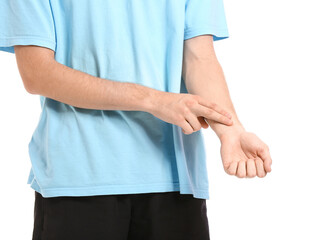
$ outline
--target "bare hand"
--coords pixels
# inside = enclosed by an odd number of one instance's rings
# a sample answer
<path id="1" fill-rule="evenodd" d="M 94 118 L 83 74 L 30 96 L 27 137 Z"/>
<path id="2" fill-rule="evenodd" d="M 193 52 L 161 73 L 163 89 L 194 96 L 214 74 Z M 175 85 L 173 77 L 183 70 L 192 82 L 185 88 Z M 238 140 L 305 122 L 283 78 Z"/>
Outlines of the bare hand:
<path id="1" fill-rule="evenodd" d="M 150 113 L 166 122 L 180 126 L 184 134 L 190 134 L 201 129 L 201 127 L 208 128 L 208 125 L 204 118 L 211 119 L 218 122 L 229 126 L 233 124 L 231 118 L 231 114 L 224 110 L 217 104 L 213 102 L 207 100 L 197 95 L 180 93 L 163 92 L 157 95 L 155 101 L 156 105 Z"/>
<path id="2" fill-rule="evenodd" d="M 268 146 L 263 142 L 253 133 L 247 132 L 244 130 L 231 130 L 226 133 L 220 138 L 221 142 L 221 155 L 225 172 L 231 175 L 234 175 L 240 178 L 246 177 L 251 178 L 256 176 L 261 177 L 265 177 L 268 172 L 271 172 L 271 168 L 272 160 L 270 155 Z"/>

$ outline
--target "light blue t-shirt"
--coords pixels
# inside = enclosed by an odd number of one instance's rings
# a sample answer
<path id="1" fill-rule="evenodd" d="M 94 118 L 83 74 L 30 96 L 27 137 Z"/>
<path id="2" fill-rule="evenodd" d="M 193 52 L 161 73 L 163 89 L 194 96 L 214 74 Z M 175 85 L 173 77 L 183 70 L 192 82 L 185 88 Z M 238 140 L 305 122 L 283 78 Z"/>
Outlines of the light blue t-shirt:
<path id="1" fill-rule="evenodd" d="M 64 65 L 101 78 L 124 82 L 132 82 L 162 91 L 178 93 L 187 93 L 181 74 L 184 40 L 203 34 L 212 34 L 215 41 L 229 37 L 222 0 L 0 0 L 0 50 L 14 53 L 13 45 L 36 45 L 55 50 L 55 60 Z M 31 167 L 28 184 L 45 197 L 68 196 L 83 196 L 178 191 L 182 194 L 192 194 L 196 198 L 209 199 L 209 188 L 204 141 L 201 130 L 186 136 L 179 126 L 164 122 L 147 112 L 139 111 L 99 110 L 75 107 L 40 95 L 41 111 L 38 123 L 28 145 Z"/>

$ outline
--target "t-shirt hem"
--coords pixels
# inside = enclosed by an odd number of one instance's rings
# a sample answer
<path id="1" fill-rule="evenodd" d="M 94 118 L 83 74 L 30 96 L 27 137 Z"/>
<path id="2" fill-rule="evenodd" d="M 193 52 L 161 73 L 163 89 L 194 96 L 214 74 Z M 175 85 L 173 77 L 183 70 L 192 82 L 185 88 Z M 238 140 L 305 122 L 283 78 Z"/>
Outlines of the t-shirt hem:
<path id="1" fill-rule="evenodd" d="M 216 26 L 207 26 L 203 27 L 197 26 L 198 27 L 193 27 L 189 28 L 184 31 L 184 40 L 186 40 L 197 36 L 202 35 L 208 34 L 213 35 L 213 40 L 215 41 L 224 39 L 229 37 L 229 35 L 228 28 L 219 28 Z"/>
<path id="2" fill-rule="evenodd" d="M 17 45 L 34 45 L 48 48 L 54 51 L 55 51 L 56 46 L 56 42 L 50 39 L 41 37 L 33 36 L 24 36 L 18 37 L 20 36 L 16 37 L 10 37 L 0 38 L 0 49 L 1 51 L 5 51 L 10 53 L 14 53 L 14 46 Z"/>
<path id="3" fill-rule="evenodd" d="M 96 195 L 119 194 L 136 194 L 140 193 L 163 192 L 167 192 L 178 191 L 182 194 L 192 194 L 196 198 L 209 199 L 209 195 L 208 188 L 195 188 L 190 185 L 186 184 L 174 183 L 152 184 L 136 185 L 122 185 L 100 186 L 87 187 L 65 188 L 40 188 L 37 184 L 33 184 L 34 180 L 30 186 L 30 187 L 36 191 L 42 194 L 43 197 L 47 198 L 47 197 L 70 196 L 92 196 Z"/>

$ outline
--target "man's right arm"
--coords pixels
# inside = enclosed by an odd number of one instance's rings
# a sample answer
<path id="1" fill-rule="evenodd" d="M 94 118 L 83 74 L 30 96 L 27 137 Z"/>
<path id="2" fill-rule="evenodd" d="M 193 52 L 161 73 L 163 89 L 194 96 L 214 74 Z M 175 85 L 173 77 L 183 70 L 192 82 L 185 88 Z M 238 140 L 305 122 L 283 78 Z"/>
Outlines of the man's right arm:
<path id="1" fill-rule="evenodd" d="M 14 46 L 18 68 L 25 88 L 30 93 L 45 96 L 70 105 L 81 108 L 86 108 L 104 110 L 130 110 L 149 111 L 152 107 L 151 99 L 153 94 L 159 90 L 157 90 L 133 83 L 114 81 L 93 76 L 77 70 L 68 67 L 55 61 L 54 56 L 54 51 L 46 48 L 35 46 Z"/>
<path id="2" fill-rule="evenodd" d="M 185 134 L 190 134 L 195 131 L 197 131 L 202 127 L 207 128 L 208 124 L 204 121 L 204 117 L 221 123 L 227 125 L 232 125 L 229 114 L 225 111 L 217 104 L 192 94 L 165 92 L 134 83 L 114 81 L 93 76 L 66 66 L 56 61 L 54 57 L 54 51 L 50 49 L 42 47 L 29 45 L 27 46 L 16 45 L 14 48 L 18 67 L 25 89 L 30 93 L 44 96 L 76 107 L 83 108 L 103 110 L 116 110 L 143 111 L 148 112 L 164 121 L 180 126 Z"/>

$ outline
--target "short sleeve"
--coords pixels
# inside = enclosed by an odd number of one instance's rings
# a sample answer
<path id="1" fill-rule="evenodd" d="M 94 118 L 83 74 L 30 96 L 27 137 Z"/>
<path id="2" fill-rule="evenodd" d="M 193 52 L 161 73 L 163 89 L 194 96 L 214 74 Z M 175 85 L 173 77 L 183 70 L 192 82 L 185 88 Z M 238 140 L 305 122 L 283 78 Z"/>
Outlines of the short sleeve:
<path id="1" fill-rule="evenodd" d="M 185 40 L 199 35 L 209 34 L 213 35 L 213 40 L 215 41 L 227 38 L 229 37 L 228 28 L 224 8 L 223 0 L 186 0 L 185 13 L 185 19 L 184 38 Z"/>
<path id="2" fill-rule="evenodd" d="M 45 47 L 55 51 L 56 45 L 55 30 L 53 17 L 50 0 L 0 0 L 0 50 L 12 53 L 14 53 L 14 45 L 35 45 Z"/>

